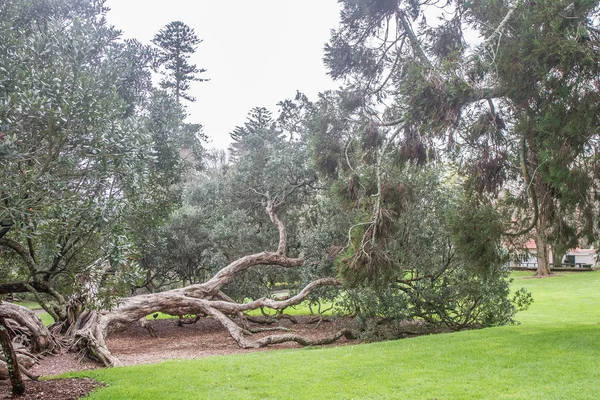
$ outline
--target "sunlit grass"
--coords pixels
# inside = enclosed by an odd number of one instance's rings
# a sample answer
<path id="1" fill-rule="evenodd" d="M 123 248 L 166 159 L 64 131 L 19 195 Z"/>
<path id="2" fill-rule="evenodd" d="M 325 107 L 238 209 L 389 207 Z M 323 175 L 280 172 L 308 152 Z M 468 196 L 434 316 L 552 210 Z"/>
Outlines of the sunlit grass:
<path id="1" fill-rule="evenodd" d="M 19 301 L 14 303 L 23 307 L 27 308 L 31 310 L 41 310 L 42 308 L 39 304 L 39 303 L 31 301 Z"/>
<path id="2" fill-rule="evenodd" d="M 44 312 L 45 313 L 40 313 L 38 316 L 41 320 L 44 325 L 48 326 L 53 323 L 55 322 L 53 318 L 48 313 Z"/>
<path id="3" fill-rule="evenodd" d="M 600 306 L 600 272 L 564 273 L 560 276 L 546 279 L 528 279 L 528 273 L 515 273 L 514 287 L 524 286 L 532 291 L 535 301 L 529 310 L 519 315 L 520 325 L 428 336 L 387 342 L 321 349 L 314 348 L 212 357 L 197 360 L 171 361 L 159 364 L 81 372 L 69 376 L 88 376 L 104 382 L 108 385 L 92 394 L 89 399 L 383 399 L 595 399 L 600 391 Z"/>

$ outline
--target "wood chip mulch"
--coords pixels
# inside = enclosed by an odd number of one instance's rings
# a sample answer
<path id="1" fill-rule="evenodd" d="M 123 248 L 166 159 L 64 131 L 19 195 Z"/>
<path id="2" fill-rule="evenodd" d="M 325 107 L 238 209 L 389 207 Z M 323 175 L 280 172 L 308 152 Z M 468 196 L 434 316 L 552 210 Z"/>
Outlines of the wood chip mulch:
<path id="1" fill-rule="evenodd" d="M 66 379 L 33 381 L 25 380 L 26 389 L 24 395 L 17 398 L 20 400 L 77 400 L 87 395 L 102 384 L 91 379 L 86 378 L 78 379 Z M 13 399 L 10 382 L 6 381 L 0 381 L 0 399 Z"/>

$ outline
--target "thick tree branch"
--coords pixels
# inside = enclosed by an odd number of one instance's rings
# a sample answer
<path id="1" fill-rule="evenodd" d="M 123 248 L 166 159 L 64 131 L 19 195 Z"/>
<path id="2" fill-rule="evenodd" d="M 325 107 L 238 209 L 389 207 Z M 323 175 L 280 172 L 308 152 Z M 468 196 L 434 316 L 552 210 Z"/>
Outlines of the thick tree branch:
<path id="1" fill-rule="evenodd" d="M 323 278 L 312 282 L 300 291 L 297 295 L 285 300 L 277 300 L 266 298 L 262 298 L 248 303 L 240 304 L 221 301 L 212 301 L 211 306 L 227 313 L 233 313 L 241 311 L 247 311 L 256 309 L 262 307 L 267 307 L 272 309 L 281 310 L 300 303 L 315 289 L 322 286 L 337 286 L 342 284 L 337 278 Z"/>
<path id="2" fill-rule="evenodd" d="M 44 293 L 48 293 L 48 289 L 46 285 L 38 282 L 32 282 L 28 284 L 23 282 L 9 282 L 7 283 L 0 283 L 0 295 L 12 293 L 26 293 L 30 291 L 28 286 L 32 286 L 37 292 Z"/>
<path id="3" fill-rule="evenodd" d="M 255 265 L 277 265 L 286 268 L 298 267 L 304 263 L 304 259 L 298 258 L 289 258 L 273 252 L 264 252 L 256 254 L 250 255 L 241 258 L 231 263 L 227 266 L 219 271 L 216 275 L 205 283 L 192 285 L 178 290 L 189 296 L 196 297 L 205 297 L 209 294 L 216 294 L 222 286 L 230 282 L 235 275 L 246 270 Z"/>
<path id="4" fill-rule="evenodd" d="M 0 219 L 0 223 L 3 225 L 0 225 L 0 239 L 1 239 L 9 232 L 12 227 L 12 222 L 1 220 Z"/>
<path id="5" fill-rule="evenodd" d="M 269 201 L 266 208 L 266 211 L 269 217 L 273 224 L 277 227 L 279 234 L 279 242 L 277 252 L 278 255 L 284 256 L 286 255 L 287 241 L 287 232 L 285 226 L 279 218 L 277 213 L 278 209 L 284 203 L 276 203 Z"/>
<path id="6" fill-rule="evenodd" d="M 431 62 L 425 53 L 409 22 L 405 13 L 398 10 L 397 16 L 404 31 L 408 37 L 410 43 L 417 58 L 430 69 L 433 70 L 433 66 Z"/>
<path id="7" fill-rule="evenodd" d="M 267 204 L 266 210 L 272 221 L 279 231 L 279 244 L 277 252 L 264 252 L 245 256 L 231 263 L 206 282 L 164 292 L 135 296 L 122 299 L 115 309 L 99 312 L 85 311 L 70 328 L 68 334 L 73 343 L 72 347 L 86 350 L 89 355 L 108 366 L 118 365 L 120 361 L 110 354 L 105 342 L 106 335 L 112 331 L 121 330 L 133 323 L 155 312 L 163 312 L 171 315 L 200 314 L 210 315 L 221 323 L 238 344 L 244 348 L 255 348 L 287 341 L 295 341 L 303 345 L 329 343 L 343 336 L 351 337 L 350 333 L 342 331 L 330 338 L 314 341 L 294 335 L 271 336 L 257 341 L 248 340 L 245 335 L 252 333 L 233 322 L 230 316 L 239 315 L 244 311 L 265 307 L 280 310 L 300 303 L 316 288 L 328 285 L 341 285 L 340 281 L 334 278 L 323 278 L 309 284 L 296 295 L 289 299 L 280 301 L 264 298 L 245 304 L 237 304 L 219 290 L 237 274 L 257 265 L 276 265 L 286 268 L 298 267 L 304 263 L 303 259 L 286 257 L 285 250 L 287 239 L 284 225 L 278 217 L 277 210 L 285 203 L 281 201 L 277 203 L 271 202 Z"/>
<path id="8" fill-rule="evenodd" d="M 519 4 L 519 1 L 515 1 L 514 3 L 508 6 L 508 10 L 507 13 L 496 29 L 484 40 L 483 45 L 484 47 L 488 45 L 494 37 L 495 37 L 502 34 L 502 31 L 506 25 Z"/>
<path id="9" fill-rule="evenodd" d="M 0 238 L 0 246 L 3 246 L 9 248 L 17 253 L 23 260 L 26 264 L 30 272 L 31 276 L 34 276 L 37 272 L 37 265 L 35 261 L 29 253 L 28 249 L 23 246 L 18 242 L 12 239 L 8 238 Z"/>
<path id="10" fill-rule="evenodd" d="M 53 308 L 52 308 L 40 297 L 39 293 L 34 287 L 27 283 L 25 283 L 25 285 L 30 293 L 33 295 L 36 300 L 40 305 L 54 320 L 55 321 L 59 321 L 60 319 L 58 315 Z"/>

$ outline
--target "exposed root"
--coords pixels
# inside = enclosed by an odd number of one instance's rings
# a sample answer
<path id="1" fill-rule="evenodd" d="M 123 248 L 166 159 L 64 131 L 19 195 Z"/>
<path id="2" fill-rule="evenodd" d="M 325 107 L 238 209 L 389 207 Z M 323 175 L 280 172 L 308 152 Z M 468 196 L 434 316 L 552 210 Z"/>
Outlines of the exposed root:
<path id="1" fill-rule="evenodd" d="M 31 380 L 34 381 L 38 381 L 40 377 L 31 373 L 25 368 L 23 366 L 19 365 L 19 368 L 22 374 L 26 376 Z"/>
<path id="2" fill-rule="evenodd" d="M 288 328 L 280 326 L 276 327 L 272 327 L 258 328 L 246 327 L 246 330 L 252 334 L 257 333 L 275 331 L 280 331 L 291 332 L 292 330 Z"/>
<path id="3" fill-rule="evenodd" d="M 16 344 L 20 344 L 28 349 L 32 353 L 58 352 L 60 348 L 60 343 L 56 340 L 54 336 L 36 315 L 34 312 L 26 308 L 12 303 L 2 302 L 0 305 L 0 317 L 5 318 L 6 327 L 12 332 L 13 340 Z"/>
<path id="4" fill-rule="evenodd" d="M 18 363 L 20 372 L 31 380 L 36 381 L 38 381 L 39 377 L 39 376 L 30 373 L 28 369 L 24 367 L 21 363 Z M 8 373 L 8 368 L 6 363 L 4 359 L 4 357 L 3 356 L 0 360 L 0 371 Z M 0 373 L 0 376 L 4 375 Z M 0 377 L 0 381 L 2 378 Z"/>
<path id="5" fill-rule="evenodd" d="M 270 325 L 274 324 L 278 321 L 276 320 L 270 316 L 265 317 L 245 315 L 244 319 L 253 323 L 265 325 Z"/>
<path id="6" fill-rule="evenodd" d="M 317 340 L 312 340 L 305 337 L 293 334 L 273 335 L 265 337 L 256 341 L 257 347 L 265 347 L 272 344 L 279 344 L 292 341 L 304 346 L 313 346 L 324 345 L 333 343 L 343 337 L 344 337 L 350 340 L 354 340 L 358 337 L 354 332 L 348 329 L 343 329 L 330 336 Z"/>
<path id="7" fill-rule="evenodd" d="M 322 322 L 331 322 L 331 319 L 326 317 L 321 316 L 323 315 L 319 315 L 314 317 L 305 323 L 310 324 L 316 324 L 314 328 L 314 329 L 318 329 L 318 328 Z"/>
<path id="8" fill-rule="evenodd" d="M 278 322 L 283 319 L 289 320 L 293 324 L 297 324 L 298 322 L 296 318 L 290 315 L 286 314 L 280 313 L 273 315 L 269 315 L 263 312 L 263 317 L 258 316 L 254 316 L 246 315 L 245 317 L 248 321 L 259 324 L 267 325 L 271 325 Z"/>

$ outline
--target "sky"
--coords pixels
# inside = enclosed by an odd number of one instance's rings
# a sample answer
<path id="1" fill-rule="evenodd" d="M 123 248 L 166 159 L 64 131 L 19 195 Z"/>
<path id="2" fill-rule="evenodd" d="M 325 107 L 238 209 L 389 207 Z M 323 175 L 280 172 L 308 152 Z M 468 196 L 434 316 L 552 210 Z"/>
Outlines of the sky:
<path id="1" fill-rule="evenodd" d="M 276 115 L 278 102 L 295 96 L 297 90 L 304 92 L 310 98 L 315 98 L 318 93 L 339 86 L 327 76 L 322 60 L 324 44 L 328 41 L 331 29 L 338 27 L 340 7 L 336 0 L 231 0 L 227 1 L 203 0 L 107 0 L 106 5 L 111 8 L 107 16 L 108 22 L 123 31 L 123 38 L 134 38 L 145 44 L 149 44 L 156 33 L 170 21 L 182 21 L 194 29 L 198 38 L 203 40 L 190 60 L 198 67 L 208 69 L 201 77 L 211 79 L 207 82 L 193 82 L 190 94 L 197 99 L 195 103 L 188 103 L 188 122 L 201 123 L 210 141 L 207 147 L 226 148 L 230 142 L 229 134 L 235 127 L 244 123 L 251 108 L 259 106 L 266 107 Z"/>

